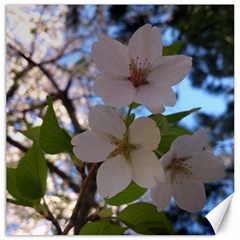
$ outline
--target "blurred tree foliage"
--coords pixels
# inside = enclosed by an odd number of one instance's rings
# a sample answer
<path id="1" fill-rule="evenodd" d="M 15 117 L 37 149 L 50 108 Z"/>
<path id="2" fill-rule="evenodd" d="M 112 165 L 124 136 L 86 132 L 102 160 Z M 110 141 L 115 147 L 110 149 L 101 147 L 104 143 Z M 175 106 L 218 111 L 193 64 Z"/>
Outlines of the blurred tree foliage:
<path id="1" fill-rule="evenodd" d="M 23 19 L 28 19 L 23 24 L 24 34 L 12 34 L 11 24 L 7 22 L 7 27 L 11 30 L 7 34 L 7 78 L 9 82 L 7 86 L 7 135 L 8 148 L 7 152 L 10 156 L 10 164 L 14 165 L 21 155 L 28 150 L 30 143 L 26 141 L 18 140 L 19 135 L 18 130 L 23 130 L 35 125 L 37 116 L 42 116 L 46 105 L 46 95 L 50 95 L 54 101 L 60 123 L 66 129 L 73 134 L 84 131 L 87 127 L 86 119 L 89 106 L 97 103 L 92 92 L 92 81 L 98 73 L 92 68 L 93 64 L 89 51 L 91 45 L 96 39 L 96 33 L 103 32 L 126 44 L 133 32 L 146 23 L 150 23 L 161 28 L 163 35 L 170 32 L 171 38 L 170 44 L 178 40 L 184 41 L 180 53 L 193 56 L 193 64 L 189 79 L 194 87 L 203 89 L 212 94 L 223 94 L 226 99 L 226 111 L 220 116 L 198 113 L 198 126 L 208 126 L 211 130 L 211 142 L 213 146 L 222 146 L 222 153 L 228 157 L 231 163 L 233 156 L 233 144 L 230 152 L 225 151 L 226 145 L 225 141 L 233 138 L 233 130 L 234 104 L 233 100 L 234 88 L 233 82 L 234 68 L 234 6 L 228 5 L 108 5 L 96 5 L 44 6 L 38 5 L 34 11 L 39 13 L 30 18 L 26 17 L 31 9 L 24 10 L 25 15 L 9 8 L 8 17 L 13 19 L 18 15 Z M 75 198 L 66 194 L 70 192 L 76 194 L 79 189 L 80 178 L 77 172 L 72 166 L 72 162 L 61 155 L 54 160 L 48 155 L 47 162 L 50 173 L 50 177 L 54 183 L 49 191 L 55 196 L 56 203 L 65 199 L 65 204 L 55 204 L 53 209 L 58 212 L 59 219 L 69 219 L 69 213 L 67 209 Z M 213 232 L 204 219 L 204 210 L 199 214 L 191 214 L 181 211 L 174 204 L 166 212 L 174 225 L 177 234 L 209 234 Z M 206 192 L 211 202 L 223 199 L 232 191 L 233 164 L 230 164 L 227 170 L 227 176 L 224 181 L 207 185 Z M 96 188 L 94 180 L 88 190 L 78 217 L 86 216 L 92 206 L 96 206 L 95 196 Z M 26 41 L 28 35 L 25 28 L 27 24 L 31 25 L 31 41 Z M 15 214 L 22 211 L 16 208 Z M 12 156 L 17 153 L 17 158 Z"/>

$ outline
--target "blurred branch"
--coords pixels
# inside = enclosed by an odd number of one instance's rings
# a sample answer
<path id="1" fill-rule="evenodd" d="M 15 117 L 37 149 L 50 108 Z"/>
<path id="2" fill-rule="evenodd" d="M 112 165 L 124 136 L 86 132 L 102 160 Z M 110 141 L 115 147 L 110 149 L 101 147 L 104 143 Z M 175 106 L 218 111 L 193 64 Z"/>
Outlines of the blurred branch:
<path id="1" fill-rule="evenodd" d="M 52 223 L 55 227 L 57 232 L 57 235 L 62 235 L 62 231 L 60 226 L 58 222 L 50 210 L 48 208 L 48 210 L 47 214 L 46 219 L 52 222 Z"/>
<path id="2" fill-rule="evenodd" d="M 80 51 L 83 52 L 80 49 L 74 48 L 70 51 L 69 52 L 65 52 L 68 47 L 76 41 L 79 41 L 84 36 L 79 35 L 77 36 L 72 38 L 67 41 L 66 42 L 57 55 L 53 57 L 48 59 L 41 63 L 42 64 L 47 64 L 52 63 L 62 58 L 62 57 L 66 57 L 76 52 Z"/>
<path id="3" fill-rule="evenodd" d="M 40 109 L 46 106 L 47 106 L 47 102 L 45 101 L 38 104 L 32 105 L 30 107 L 23 110 L 23 113 L 25 113 L 29 111 L 33 111 L 35 109 Z M 54 94 L 50 94 L 51 99 L 53 102 L 57 100 L 59 98 L 58 95 Z"/>
<path id="4" fill-rule="evenodd" d="M 37 67 L 47 76 L 50 81 L 57 91 L 61 91 L 60 90 L 58 86 L 54 80 L 52 76 L 42 65 L 37 63 L 30 58 L 32 57 L 29 57 L 25 54 L 19 49 L 15 46 L 9 43 L 8 46 L 12 49 L 20 56 L 26 60 L 30 66 Z"/>
<path id="5" fill-rule="evenodd" d="M 46 159 L 47 165 L 50 171 L 55 173 L 56 174 L 65 181 L 72 190 L 76 193 L 80 192 L 79 191 L 79 186 L 71 181 L 71 177 L 70 177 L 65 173 L 59 169 L 52 163 Z M 9 136 L 7 136 L 7 142 L 11 144 L 19 149 L 24 152 L 27 152 L 28 150 L 28 148 L 24 146 L 20 143 L 14 140 Z"/>
<path id="6" fill-rule="evenodd" d="M 33 66 L 29 65 L 27 67 L 20 72 L 17 73 L 14 78 L 14 83 L 8 91 L 7 94 L 7 101 L 14 95 L 19 86 L 19 84 L 18 80 L 23 77 L 26 73 L 32 69 L 32 67 Z"/>
<path id="7" fill-rule="evenodd" d="M 41 213 L 40 211 L 39 213 L 48 220 L 52 222 L 52 223 L 55 227 L 57 232 L 57 235 L 62 235 L 62 231 L 60 226 L 58 222 L 50 210 L 44 198 L 43 197 L 44 205 L 45 206 L 47 211 L 46 212 L 44 211 Z"/>
<path id="8" fill-rule="evenodd" d="M 63 104 L 67 111 L 73 125 L 75 132 L 80 133 L 84 132 L 87 129 L 83 129 L 79 124 L 75 113 L 76 113 L 75 107 L 73 103 L 69 98 L 66 91 L 61 91 L 59 94 L 59 98 L 61 99 Z"/>
<path id="9" fill-rule="evenodd" d="M 63 235 L 67 235 L 68 232 L 76 225 L 79 212 L 79 211 L 81 207 L 82 202 L 84 194 L 84 192 L 86 189 L 89 182 L 89 181 L 94 174 L 97 167 L 97 165 L 96 164 L 92 164 L 91 168 L 88 175 L 82 180 L 81 186 L 78 198 L 75 206 L 71 216 L 68 224 L 64 230 L 63 233 Z"/>
<path id="10" fill-rule="evenodd" d="M 67 93 L 66 91 L 61 91 L 55 81 L 52 75 L 48 70 L 44 68 L 43 64 L 39 64 L 35 62 L 29 57 L 20 50 L 11 44 L 9 44 L 9 47 L 16 51 L 18 54 L 26 60 L 27 60 L 30 66 L 34 66 L 39 68 L 42 72 L 49 80 L 55 88 L 57 91 L 59 99 L 61 99 L 63 104 L 65 107 L 72 122 L 75 132 L 80 133 L 85 131 L 79 124 L 75 113 L 76 113 L 75 107 L 70 99 L 68 98 Z M 66 90 L 68 91 L 68 87 Z"/>

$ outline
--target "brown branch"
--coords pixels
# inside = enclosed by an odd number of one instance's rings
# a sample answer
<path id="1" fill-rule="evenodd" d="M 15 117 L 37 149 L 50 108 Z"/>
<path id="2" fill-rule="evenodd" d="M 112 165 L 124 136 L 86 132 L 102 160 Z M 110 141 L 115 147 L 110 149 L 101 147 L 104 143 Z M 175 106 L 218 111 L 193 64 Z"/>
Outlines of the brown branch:
<path id="1" fill-rule="evenodd" d="M 30 66 L 37 67 L 45 74 L 43 75 L 46 75 L 52 84 L 59 93 L 60 90 L 58 86 L 54 80 L 50 72 L 47 71 L 43 66 L 43 65 L 37 63 L 31 59 L 32 58 L 28 56 L 19 49 L 13 45 L 12 44 L 8 44 L 8 46 L 12 49 L 20 56 L 26 60 Z"/>
<path id="2" fill-rule="evenodd" d="M 67 111 L 72 123 L 76 133 L 81 133 L 85 131 L 87 130 L 85 129 L 84 129 L 79 125 L 78 120 L 75 113 L 76 112 L 75 107 L 72 101 L 68 98 L 67 93 L 66 91 L 62 91 L 60 95 L 59 93 L 59 98 L 61 99 L 63 104 Z"/>
<path id="3" fill-rule="evenodd" d="M 48 70 L 44 68 L 43 64 L 39 64 L 35 62 L 29 57 L 20 50 L 11 44 L 9 44 L 9 47 L 16 51 L 18 54 L 26 60 L 27 60 L 30 65 L 34 66 L 39 68 L 42 72 L 49 80 L 53 85 L 57 91 L 58 92 L 57 94 L 61 100 L 67 111 L 72 123 L 75 130 L 75 132 L 80 133 L 86 131 L 79 125 L 75 112 L 76 112 L 75 107 L 70 99 L 68 98 L 67 93 L 66 91 L 61 91 L 55 81 L 52 75 Z"/>
<path id="4" fill-rule="evenodd" d="M 23 77 L 26 73 L 32 69 L 32 66 L 28 65 L 30 66 L 27 66 L 26 68 L 19 72 L 15 73 L 15 76 L 13 80 L 14 80 L 14 83 L 8 91 L 7 94 L 7 101 L 14 95 L 19 86 L 19 79 L 22 78 L 23 78 Z"/>
<path id="5" fill-rule="evenodd" d="M 47 211 L 45 212 L 39 212 L 43 217 L 52 222 L 52 223 L 55 227 L 57 232 L 57 235 L 62 235 L 62 230 L 58 222 L 48 207 L 48 206 L 45 201 L 44 199 L 44 204 L 47 209 Z"/>
<path id="6" fill-rule="evenodd" d="M 92 164 L 91 168 L 88 175 L 82 180 L 81 186 L 78 198 L 71 216 L 68 224 L 64 230 L 63 233 L 63 235 L 67 235 L 68 232 L 75 226 L 79 212 L 82 203 L 83 197 L 83 196 L 85 189 L 86 189 L 89 182 L 89 181 L 95 172 L 97 165 L 96 164 Z"/>
<path id="7" fill-rule="evenodd" d="M 35 105 L 31 105 L 30 107 L 23 110 L 21 111 L 24 113 L 29 112 L 27 111 L 32 111 L 36 109 L 41 109 L 46 106 L 47 106 L 47 101 L 46 101 L 39 103 Z M 50 95 L 51 99 L 53 102 L 59 99 L 59 98 L 58 94 L 50 94 L 49 97 Z"/>
<path id="8" fill-rule="evenodd" d="M 83 199 L 81 205 L 80 210 L 79 208 L 77 219 L 75 223 L 74 230 L 74 235 L 79 235 L 80 229 L 85 225 L 86 221 L 85 221 L 90 209 L 98 206 L 94 199 L 94 198 L 96 191 L 96 171 L 94 175 L 90 180 L 89 179 L 88 185 L 84 192 L 82 199 Z M 86 166 L 89 170 L 91 168 L 91 164 L 87 163 Z M 97 164 L 98 166 L 100 165 L 98 164 Z"/>
<path id="9" fill-rule="evenodd" d="M 7 134 L 7 142 L 13 145 L 21 150 L 21 151 L 26 152 L 28 151 L 28 148 L 24 146 L 18 142 L 14 140 L 9 136 Z"/>
<path id="10" fill-rule="evenodd" d="M 55 227 L 57 232 L 57 235 L 62 235 L 62 231 L 60 226 L 58 222 L 51 212 L 52 211 L 48 210 L 48 214 L 49 218 L 48 218 L 52 223 Z"/>
<path id="11" fill-rule="evenodd" d="M 75 49 L 70 50 L 72 51 L 66 52 L 65 51 L 69 46 L 70 45 L 74 43 L 75 41 L 79 41 L 83 36 L 81 35 L 77 35 L 79 36 L 76 36 L 72 38 L 67 41 L 66 42 L 57 55 L 53 57 L 48 59 L 41 63 L 43 66 L 43 64 L 47 64 L 52 63 L 62 58 L 63 57 L 65 57 L 79 51 L 81 50 L 77 48 Z"/>

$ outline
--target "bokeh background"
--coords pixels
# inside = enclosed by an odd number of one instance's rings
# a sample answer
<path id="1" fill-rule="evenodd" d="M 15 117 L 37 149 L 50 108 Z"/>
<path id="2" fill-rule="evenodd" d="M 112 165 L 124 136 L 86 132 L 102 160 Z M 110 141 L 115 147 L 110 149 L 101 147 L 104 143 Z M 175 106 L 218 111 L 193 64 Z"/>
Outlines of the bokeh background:
<path id="1" fill-rule="evenodd" d="M 209 148 L 225 162 L 226 176 L 223 180 L 210 184 L 206 184 L 207 202 L 205 207 L 200 213 L 190 214 L 179 209 L 173 201 L 166 210 L 166 214 L 172 223 L 177 234 L 213 234 L 212 229 L 204 217 L 208 212 L 229 195 L 233 192 L 233 175 L 234 125 L 233 121 L 234 113 L 234 5 L 73 5 L 7 5 L 6 10 L 6 74 L 7 148 L 6 155 L 7 166 L 14 167 L 30 146 L 31 142 L 18 131 L 42 124 L 41 116 L 45 113 L 47 94 L 52 97 L 59 122 L 72 135 L 85 131 L 88 127 L 88 113 L 91 106 L 102 102 L 92 91 L 93 81 L 99 73 L 91 57 L 91 44 L 96 41 L 99 34 L 103 33 L 126 44 L 134 31 L 146 23 L 150 23 L 160 28 L 165 46 L 170 45 L 178 40 L 182 40 L 183 44 L 179 52 L 193 57 L 193 65 L 189 76 L 174 88 L 178 98 L 177 103 L 174 107 L 168 108 L 164 114 L 187 110 L 196 107 L 201 107 L 200 111 L 182 120 L 179 124 L 190 130 L 194 131 L 200 127 L 207 127 L 209 131 Z M 67 222 L 75 203 L 81 179 L 72 162 L 66 154 L 46 155 L 47 163 L 49 168 L 47 192 L 46 200 L 62 226 Z M 30 208 L 26 208 L 6 203 L 6 235 L 49 235 L 54 234 L 54 229 L 49 222 L 41 217 Z M 104 203 L 96 191 L 96 186 L 93 180 L 82 210 L 84 215 L 97 208 Z M 148 115 L 149 111 L 142 107 L 136 110 L 138 115 Z M 148 193 L 142 199 L 149 201 Z M 119 109 L 120 113 L 124 113 L 126 109 Z"/>

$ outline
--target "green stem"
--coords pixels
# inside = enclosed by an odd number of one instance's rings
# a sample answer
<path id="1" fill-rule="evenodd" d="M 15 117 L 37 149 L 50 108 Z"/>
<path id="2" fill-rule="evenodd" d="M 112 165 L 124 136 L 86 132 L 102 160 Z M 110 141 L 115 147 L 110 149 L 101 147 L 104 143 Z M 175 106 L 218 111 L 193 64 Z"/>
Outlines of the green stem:
<path id="1" fill-rule="evenodd" d="M 126 127 L 127 127 L 126 132 L 127 134 L 128 127 L 129 129 L 128 123 L 130 116 L 133 105 L 133 103 L 131 103 L 129 107 L 128 112 L 126 118 Z"/>
<path id="2" fill-rule="evenodd" d="M 133 103 L 131 103 L 129 107 L 128 112 L 126 118 L 126 128 L 125 135 L 127 142 L 128 140 L 128 132 L 129 124 L 128 124 L 131 112 L 133 105 Z"/>

